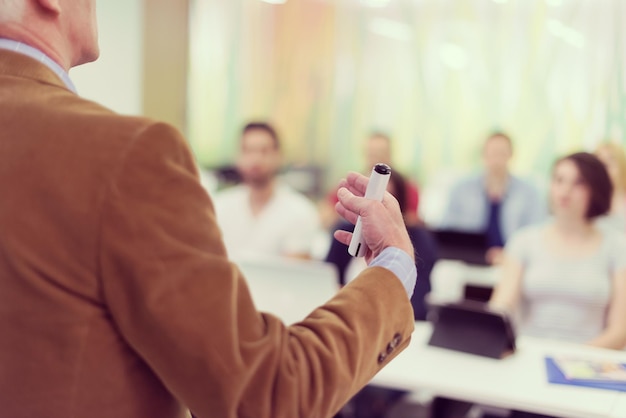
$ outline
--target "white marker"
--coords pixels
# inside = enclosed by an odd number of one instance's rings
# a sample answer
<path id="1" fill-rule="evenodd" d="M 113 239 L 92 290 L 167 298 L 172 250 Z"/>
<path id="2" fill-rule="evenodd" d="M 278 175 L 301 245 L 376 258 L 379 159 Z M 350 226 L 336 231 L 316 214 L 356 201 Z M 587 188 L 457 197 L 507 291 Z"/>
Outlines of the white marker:
<path id="1" fill-rule="evenodd" d="M 367 188 L 364 197 L 371 200 L 382 201 L 386 190 L 389 179 L 391 175 L 391 170 L 389 166 L 385 164 L 379 163 L 373 167 Z M 356 223 L 348 250 L 349 254 L 355 257 L 360 257 L 365 255 L 367 247 L 361 233 L 361 217 L 359 216 Z"/>

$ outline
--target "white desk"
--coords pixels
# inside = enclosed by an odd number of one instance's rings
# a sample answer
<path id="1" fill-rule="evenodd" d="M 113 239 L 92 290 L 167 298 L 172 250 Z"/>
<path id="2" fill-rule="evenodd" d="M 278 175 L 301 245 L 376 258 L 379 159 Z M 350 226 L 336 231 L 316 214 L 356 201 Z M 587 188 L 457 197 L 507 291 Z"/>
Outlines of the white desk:
<path id="1" fill-rule="evenodd" d="M 626 418 L 626 393 L 548 383 L 544 363 L 545 355 L 574 355 L 592 359 L 597 358 L 626 362 L 626 352 L 598 349 L 560 342 L 551 342 L 525 337 L 518 337 L 516 353 L 503 360 L 495 360 L 428 346 L 427 342 L 431 331 L 429 323 L 417 323 L 410 346 L 373 378 L 373 384 L 412 391 L 427 391 L 440 396 L 492 406 L 570 418 Z M 337 289 L 335 270 L 324 263 L 268 260 L 240 260 L 240 266 L 247 278 L 255 301 L 260 309 L 276 314 L 288 323 L 304 318 L 313 308 L 320 305 L 333 296 Z"/>
<path id="2" fill-rule="evenodd" d="M 613 408 L 611 412 L 610 418 L 625 418 L 626 416 L 626 393 L 622 393 L 619 397 Z"/>
<path id="3" fill-rule="evenodd" d="M 571 344 L 522 337 L 518 338 L 518 350 L 514 355 L 502 360 L 495 360 L 428 346 L 427 342 L 431 329 L 428 323 L 419 323 L 416 327 L 411 344 L 373 379 L 372 384 L 414 391 L 427 390 L 436 395 L 498 407 L 570 418 L 626 418 L 626 395 L 619 392 L 552 384 L 548 383 L 545 371 L 544 356 L 569 354 L 583 356 L 587 358 L 599 358 L 626 361 L 626 353 L 612 350 L 597 349 Z"/>

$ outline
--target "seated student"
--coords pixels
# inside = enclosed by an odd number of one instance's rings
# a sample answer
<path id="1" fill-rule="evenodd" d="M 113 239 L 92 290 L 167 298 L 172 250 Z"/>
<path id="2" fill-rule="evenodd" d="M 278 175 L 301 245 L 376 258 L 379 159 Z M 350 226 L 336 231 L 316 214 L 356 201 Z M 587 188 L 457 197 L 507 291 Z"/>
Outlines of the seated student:
<path id="1" fill-rule="evenodd" d="M 519 314 L 517 332 L 521 334 L 577 342 L 605 348 L 623 349 L 626 345 L 626 238 L 623 234 L 596 227 L 594 220 L 608 212 L 611 204 L 612 186 L 607 170 L 598 158 L 588 153 L 576 153 L 560 159 L 554 165 L 549 196 L 554 219 L 546 223 L 529 227 L 515 234 L 506 247 L 501 279 L 489 304 Z"/>
<path id="2" fill-rule="evenodd" d="M 609 142 L 606 142 L 599 145 L 594 154 L 604 163 L 606 167 L 614 187 L 612 200 L 611 209 L 608 215 L 598 220 L 600 225 L 614 228 L 619 231 L 626 233 L 626 153 L 621 145 Z"/>
<path id="3" fill-rule="evenodd" d="M 319 216 L 315 205 L 304 196 L 279 181 L 277 176 L 282 162 L 281 150 L 279 137 L 272 126 L 264 122 L 252 122 L 243 127 L 236 167 L 243 180 L 242 184 L 218 192 L 214 199 L 217 221 L 223 234 L 224 242 L 231 257 L 254 255 L 287 256 L 299 258 L 309 258 L 313 241 L 321 229 Z"/>
<path id="4" fill-rule="evenodd" d="M 520 228 L 543 220 L 546 213 L 545 206 L 536 189 L 528 183 L 510 173 L 509 164 L 513 154 L 512 140 L 505 134 L 498 132 L 488 137 L 483 147 L 483 159 L 484 171 L 461 181 L 452 188 L 448 205 L 439 228 L 471 232 L 486 233 L 490 249 L 487 253 L 487 261 L 492 264 L 497 264 L 501 259 L 502 248 L 512 234 Z"/>
<path id="5" fill-rule="evenodd" d="M 391 139 L 389 135 L 376 131 L 370 134 L 365 143 L 365 147 L 364 151 L 366 163 L 366 167 L 363 174 L 369 176 L 373 166 L 378 163 L 383 163 L 389 165 L 392 169 L 393 173 L 398 173 L 392 162 L 392 156 Z M 404 194 L 406 201 L 405 214 L 405 222 L 412 224 L 419 222 L 418 215 L 419 194 L 417 186 L 413 183 L 405 179 L 404 184 Z M 337 203 L 337 189 L 333 189 L 320 204 L 320 210 L 323 226 L 329 228 L 339 221 L 333 206 Z"/>

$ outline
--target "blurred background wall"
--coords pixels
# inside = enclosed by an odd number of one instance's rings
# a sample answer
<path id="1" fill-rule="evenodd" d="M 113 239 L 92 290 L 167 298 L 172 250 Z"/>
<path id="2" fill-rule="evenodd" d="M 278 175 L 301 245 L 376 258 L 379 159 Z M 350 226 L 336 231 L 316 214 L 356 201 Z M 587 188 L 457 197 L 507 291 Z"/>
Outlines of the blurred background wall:
<path id="1" fill-rule="evenodd" d="M 70 74 L 80 94 L 85 97 L 99 102 L 121 114 L 144 115 L 171 123 L 185 132 L 187 120 L 187 93 L 189 50 L 189 2 L 185 0 L 107 0 L 97 2 L 100 49 L 100 58 L 95 62 L 72 69 Z"/>
<path id="2" fill-rule="evenodd" d="M 142 0 L 107 0 L 97 2 L 97 7 L 101 56 L 96 62 L 74 68 L 69 73 L 79 92 L 82 96 L 99 102 L 121 113 L 138 115 L 143 113 L 143 81 L 144 77 L 143 56 L 144 41 L 143 36 L 144 8 Z"/>
<path id="3" fill-rule="evenodd" d="M 623 143 L 626 130 L 626 32 L 619 20 L 626 15 L 626 3 L 618 0 L 292 0 L 277 5 L 259 0 L 188 0 L 173 2 L 162 0 L 109 0 L 98 2 L 102 57 L 98 62 L 74 69 L 71 73 L 82 95 L 99 101 L 121 113 L 144 114 L 169 121 L 187 134 L 200 165 L 213 168 L 232 160 L 240 127 L 249 119 L 270 119 L 283 135 L 288 162 L 327 166 L 325 184 L 331 185 L 349 169 L 363 169 L 362 141 L 371 129 L 385 130 L 393 136 L 396 166 L 423 184 L 442 170 L 470 170 L 478 165 L 480 142 L 494 128 L 510 132 L 516 143 L 515 169 L 521 174 L 545 176 L 555 156 L 575 149 L 592 147 L 606 137 Z"/>
<path id="4" fill-rule="evenodd" d="M 394 153 L 398 166 L 422 182 L 443 167 L 463 169 L 473 167 L 479 158 L 479 145 L 489 130 L 500 129 L 510 132 L 517 144 L 516 169 L 525 173 L 545 172 L 555 155 L 581 147 L 589 147 L 608 136 L 622 140 L 625 131 L 626 92 L 625 87 L 626 33 L 619 20 L 626 15 L 626 4 L 619 0 L 290 0 L 283 4 L 272 4 L 258 0 L 193 0 L 191 18 L 188 132 L 201 164 L 216 165 L 232 153 L 240 123 L 251 118 L 267 118 L 275 122 L 285 138 L 288 155 L 295 162 L 329 164 L 331 182 L 348 170 L 362 168 L 361 142 L 370 129 L 386 129 L 396 141 Z"/>

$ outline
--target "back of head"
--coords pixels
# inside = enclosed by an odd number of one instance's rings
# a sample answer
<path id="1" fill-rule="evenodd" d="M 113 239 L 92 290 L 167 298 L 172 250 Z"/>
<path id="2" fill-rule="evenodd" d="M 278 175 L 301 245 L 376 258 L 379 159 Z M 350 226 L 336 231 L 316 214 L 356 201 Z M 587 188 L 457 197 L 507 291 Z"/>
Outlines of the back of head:
<path id="1" fill-rule="evenodd" d="M 23 20 L 26 7 L 28 2 L 21 0 L 0 0 L 0 25 L 9 22 L 18 22 Z"/>

